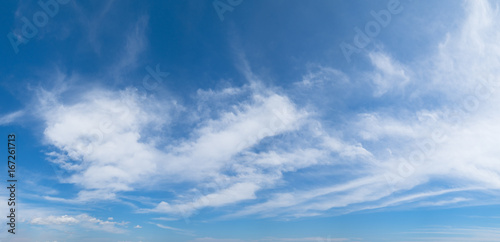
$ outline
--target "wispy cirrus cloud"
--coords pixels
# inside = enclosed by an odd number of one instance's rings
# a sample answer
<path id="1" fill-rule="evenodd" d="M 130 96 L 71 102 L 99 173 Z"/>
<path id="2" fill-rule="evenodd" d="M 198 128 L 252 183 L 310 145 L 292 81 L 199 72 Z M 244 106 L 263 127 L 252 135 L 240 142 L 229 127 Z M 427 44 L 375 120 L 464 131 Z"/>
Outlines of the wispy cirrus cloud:
<path id="1" fill-rule="evenodd" d="M 0 125 L 7 125 L 12 123 L 16 121 L 18 121 L 18 119 L 24 115 L 24 111 L 20 110 L 4 115 L 3 114 L 0 118 Z"/>
<path id="2" fill-rule="evenodd" d="M 388 92 L 395 89 L 397 90 L 401 90 L 407 85 L 410 80 L 408 68 L 404 66 L 400 63 L 389 56 L 385 53 L 381 52 L 369 52 L 368 55 L 370 60 L 372 64 L 375 68 L 374 72 L 369 74 L 369 78 L 371 78 L 373 83 L 375 87 L 374 96 L 379 97 Z"/>
<path id="3" fill-rule="evenodd" d="M 451 241 L 500 241 L 499 236 L 498 228 L 492 227 L 463 227 L 445 226 L 438 227 L 434 227 L 426 228 L 404 233 L 407 241 Z"/>
<path id="4" fill-rule="evenodd" d="M 494 20 L 498 18 L 497 11 L 486 1 L 467 1 L 468 14 L 462 28 L 448 34 L 435 53 L 411 63 L 403 63 L 384 51 L 369 52 L 367 56 L 373 68 L 361 76 L 374 96 L 371 100 L 397 101 L 403 104 L 358 109 L 343 117 L 325 115 L 321 98 L 302 99 L 293 91 L 265 86 L 244 58 L 239 67 L 248 84 L 240 87 L 231 87 L 220 90 L 199 90 L 192 105 L 179 106 L 174 99 L 161 100 L 152 95 L 140 94 L 134 89 L 112 91 L 100 88 L 85 91 L 68 99 L 58 93 L 40 96 L 41 110 L 48 110 L 40 116 L 45 125 L 44 139 L 55 148 L 50 154 L 52 162 L 66 170 L 67 174 L 61 181 L 77 185 L 81 190 L 74 196 L 45 198 L 53 201 L 86 202 L 93 200 L 119 200 L 121 194 L 136 191 L 151 185 L 155 189 L 172 186 L 176 196 L 157 199 L 151 207 L 137 210 L 142 212 L 189 216 L 204 208 L 222 208 L 244 203 L 246 207 L 232 208 L 231 216 L 263 216 L 292 217 L 313 216 L 405 205 L 418 202 L 419 206 L 440 206 L 457 203 L 474 204 L 475 200 L 466 198 L 466 193 L 500 189 L 500 172 L 496 165 L 499 116 L 495 110 L 500 99 L 494 95 L 497 79 L 483 79 L 496 76 L 500 50 L 495 47 L 500 37 Z M 322 67 L 305 75 L 293 88 L 316 90 L 328 100 L 331 94 L 319 92 L 328 83 L 341 83 L 343 87 L 353 89 L 344 92 L 356 93 L 359 87 L 350 81 L 356 79 L 334 68 Z M 306 170 L 325 175 L 324 179 L 305 188 L 294 182 L 293 177 Z M 169 132 L 182 124 L 187 126 L 182 135 L 172 136 Z M 325 179 L 335 173 L 338 179 Z M 216 104 L 213 109 L 205 103 Z"/>
<path id="5" fill-rule="evenodd" d="M 271 187 L 282 178 L 281 172 L 292 171 L 320 163 L 332 152 L 344 157 L 369 156 L 368 152 L 361 147 L 348 144 L 317 129 L 312 136 L 309 132 L 307 113 L 296 108 L 288 98 L 274 93 L 254 93 L 249 100 L 244 101 L 230 111 L 225 111 L 218 115 L 218 119 L 204 119 L 188 138 L 166 146 L 157 145 L 165 138 L 148 136 L 143 138 L 143 133 L 150 134 L 169 124 L 168 118 L 171 107 L 160 104 L 158 100 L 150 99 L 139 95 L 132 90 L 126 90 L 118 93 L 100 90 L 86 92 L 75 104 L 65 105 L 54 96 L 41 96 L 43 104 L 50 106 L 41 109 L 51 111 L 45 114 L 46 124 L 45 136 L 48 142 L 58 148 L 58 152 L 48 153 L 53 157 L 51 161 L 73 174 L 62 181 L 80 185 L 85 189 L 79 192 L 76 200 L 81 202 L 97 199 L 116 199 L 115 193 L 134 190 L 141 186 L 141 177 L 147 176 L 169 183 L 187 181 L 201 181 L 215 191 L 196 198 L 192 203 L 179 200 L 173 203 L 161 202 L 155 209 L 143 211 L 174 213 L 191 213 L 195 210 L 205 207 L 218 207 L 256 198 L 255 193 L 264 187 Z M 263 140 L 272 139 L 281 134 L 290 132 L 299 132 L 320 143 L 303 142 L 291 145 L 293 136 L 283 143 L 279 149 L 259 152 L 253 151 Z M 67 199 L 46 197 L 54 201 L 72 201 Z M 307 145 L 302 147 L 297 150 L 298 145 Z M 234 171 L 236 175 L 226 175 Z M 133 166 L 144 167 L 139 170 Z"/>
<path id="6" fill-rule="evenodd" d="M 162 224 L 154 223 L 150 223 L 160 228 L 169 230 L 185 234 L 193 235 L 194 234 L 190 231 L 185 230 L 169 226 L 167 226 Z"/>
<path id="7" fill-rule="evenodd" d="M 356 167 L 351 172 L 355 174 L 360 171 L 366 175 L 362 177 L 351 175 L 347 182 L 325 186 L 312 191 L 277 193 L 265 202 L 248 206 L 233 215 L 239 216 L 253 214 L 272 216 L 319 214 L 334 210 L 340 213 L 344 212 L 406 204 L 418 200 L 422 200 L 421 206 L 439 206 L 461 202 L 471 205 L 478 201 L 461 198 L 443 200 L 438 197 L 449 191 L 461 197 L 471 191 L 497 190 L 500 171 L 494 165 L 497 150 L 493 148 L 498 136 L 496 124 L 498 117 L 494 108 L 498 103 L 498 97 L 494 95 L 497 85 L 495 64 L 500 54 L 494 46 L 499 37 L 498 31 L 493 29 L 495 25 L 493 20 L 499 17 L 494 7 L 486 1 L 467 1 L 468 16 L 459 31 L 450 33 L 435 54 L 411 64 L 402 64 L 382 52 L 372 52 L 367 55 L 377 71 L 367 76 L 375 78 L 374 97 L 379 99 L 388 98 L 397 101 L 415 103 L 418 108 L 410 108 L 406 105 L 396 105 L 389 107 L 373 108 L 371 112 L 361 113 L 350 118 L 347 124 L 340 126 L 345 137 L 357 138 L 364 148 L 373 155 L 370 159 L 374 166 Z M 448 179 L 447 186 L 458 187 L 450 190 L 439 184 L 444 176 Z M 436 98 L 421 107 L 420 98 Z M 476 48 L 490 46 L 492 51 L 482 51 L 476 52 Z M 434 63 L 432 68 L 423 63 Z M 397 89 L 401 92 L 394 93 L 389 91 Z M 429 191 L 421 194 L 421 189 Z M 471 63 L 471 58 L 478 62 Z"/>

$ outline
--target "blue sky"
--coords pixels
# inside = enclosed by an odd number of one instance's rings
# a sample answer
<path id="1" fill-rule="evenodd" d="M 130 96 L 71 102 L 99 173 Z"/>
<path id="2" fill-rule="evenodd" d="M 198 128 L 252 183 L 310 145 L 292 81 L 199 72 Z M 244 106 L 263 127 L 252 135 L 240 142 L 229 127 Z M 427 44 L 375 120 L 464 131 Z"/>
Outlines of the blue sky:
<path id="1" fill-rule="evenodd" d="M 15 235 L 8 234 L 5 216 L 0 241 L 189 241 L 193 242 L 294 241 L 500 241 L 500 148 L 499 82 L 500 50 L 499 6 L 494 1 L 413 1 L 409 0 L 351 1 L 246 0 L 168 1 L 94 1 L 42 0 L 38 1 L 4 1 L 0 10 L 2 40 L 0 44 L 0 129 L 6 143 L 8 134 L 15 133 L 17 138 L 17 231 Z M 0 189 L 0 209 L 7 216 L 8 189 Z M 7 169 L 4 165 L 3 177 L 7 181 Z"/>

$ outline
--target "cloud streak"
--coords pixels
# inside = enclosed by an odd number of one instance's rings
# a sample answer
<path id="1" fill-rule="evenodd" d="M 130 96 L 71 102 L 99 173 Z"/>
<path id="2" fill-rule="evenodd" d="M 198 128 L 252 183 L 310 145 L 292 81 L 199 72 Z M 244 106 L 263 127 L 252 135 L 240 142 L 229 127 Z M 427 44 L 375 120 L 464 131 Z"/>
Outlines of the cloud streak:
<path id="1" fill-rule="evenodd" d="M 104 221 L 90 216 L 86 214 L 81 214 L 74 216 L 65 215 L 59 216 L 37 217 L 33 218 L 29 223 L 33 225 L 54 226 L 62 225 L 69 226 L 77 225 L 82 227 L 91 229 L 96 230 L 100 230 L 112 233 L 124 233 L 125 231 L 122 227 L 128 223 L 124 222 L 120 222 Z"/>
<path id="2" fill-rule="evenodd" d="M 68 173 L 60 180 L 82 188 L 72 197 L 45 197 L 53 201 L 88 203 L 93 200 L 120 200 L 121 195 L 151 186 L 151 189 L 174 191 L 175 197 L 158 198 L 151 207 L 137 210 L 142 213 L 162 213 L 188 217 L 205 208 L 232 208 L 226 218 L 238 216 L 300 217 L 409 205 L 438 206 L 476 203 L 467 196 L 469 192 L 500 190 L 500 171 L 497 164 L 500 120 L 497 109 L 500 99 L 496 94 L 500 49 L 496 47 L 500 39 L 498 28 L 498 12 L 486 1 L 466 1 L 467 16 L 461 29 L 447 34 L 434 53 L 407 64 L 380 50 L 370 52 L 366 55 L 372 68 L 360 76 L 373 96 L 370 100 L 382 100 L 391 105 L 357 109 L 344 117 L 334 117 L 321 112 L 324 104 L 315 99 L 304 101 L 288 89 L 280 89 L 263 85 L 257 74 L 251 71 L 249 63 L 242 56 L 240 70 L 250 84 L 213 91 L 199 90 L 192 101 L 197 104 L 179 106 L 175 100 L 164 100 L 152 95 L 140 94 L 134 89 L 112 91 L 100 87 L 66 99 L 60 93 L 39 90 L 40 116 L 46 127 L 44 133 L 45 141 L 55 149 L 48 154 L 50 160 Z M 320 92 L 326 83 L 339 83 L 355 94 L 359 87 L 353 84 L 353 80 L 360 77 L 350 76 L 334 68 L 322 67 L 303 76 L 302 80 L 291 86 Z M 143 35 L 146 20 L 141 18 L 130 40 L 134 43 L 131 48 L 144 47 L 141 39 L 132 38 Z M 308 173 L 320 180 L 307 187 L 293 179 Z M 186 127 L 182 135 L 173 136 L 172 128 Z M 203 103 L 218 104 L 212 109 Z M 131 61 L 137 57 L 132 50 Z M 244 207 L 235 208 L 236 204 L 245 204 Z"/>

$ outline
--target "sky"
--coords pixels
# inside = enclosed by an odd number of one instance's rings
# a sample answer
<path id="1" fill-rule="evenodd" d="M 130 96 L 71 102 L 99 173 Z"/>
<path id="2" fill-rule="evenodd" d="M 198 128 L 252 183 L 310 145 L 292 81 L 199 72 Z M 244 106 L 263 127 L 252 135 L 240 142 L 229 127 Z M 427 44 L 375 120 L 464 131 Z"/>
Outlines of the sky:
<path id="1" fill-rule="evenodd" d="M 441 1 L 384 0 L 366 1 L 233 0 L 131 1 L 22 0 L 1 2 L 0 15 L 0 115 L 0 133 L 4 144 L 0 196 L 1 226 L 0 241 L 144 241 L 221 242 L 444 241 L 500 241 L 500 93 L 500 9 L 497 2 L 485 0 Z M 15 134 L 16 172 L 15 206 L 9 204 L 8 137 Z M 15 234 L 9 232 L 8 217 L 15 208 Z"/>

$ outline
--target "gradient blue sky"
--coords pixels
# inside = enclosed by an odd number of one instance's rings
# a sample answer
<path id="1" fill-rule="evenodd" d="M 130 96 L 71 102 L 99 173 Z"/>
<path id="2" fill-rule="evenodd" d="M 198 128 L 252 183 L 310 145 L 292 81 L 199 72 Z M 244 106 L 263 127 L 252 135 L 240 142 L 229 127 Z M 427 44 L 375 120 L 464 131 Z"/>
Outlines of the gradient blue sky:
<path id="1" fill-rule="evenodd" d="M 96 1 L 40 0 L 53 4 L 46 10 L 36 1 L 3 1 L 0 10 L 2 40 L 0 44 L 0 131 L 6 142 L 9 132 L 17 135 L 18 168 L 17 234 L 7 234 L 7 189 L 0 189 L 0 210 L 4 216 L 0 241 L 187 241 L 196 242 L 289 241 L 500 241 L 500 121 L 498 88 L 500 84 L 500 20 L 498 3 L 486 0 L 446 1 L 379 0 L 375 1 L 224 0 L 142 1 Z M 7 165 L 2 168 L 3 180 L 7 179 Z"/>

